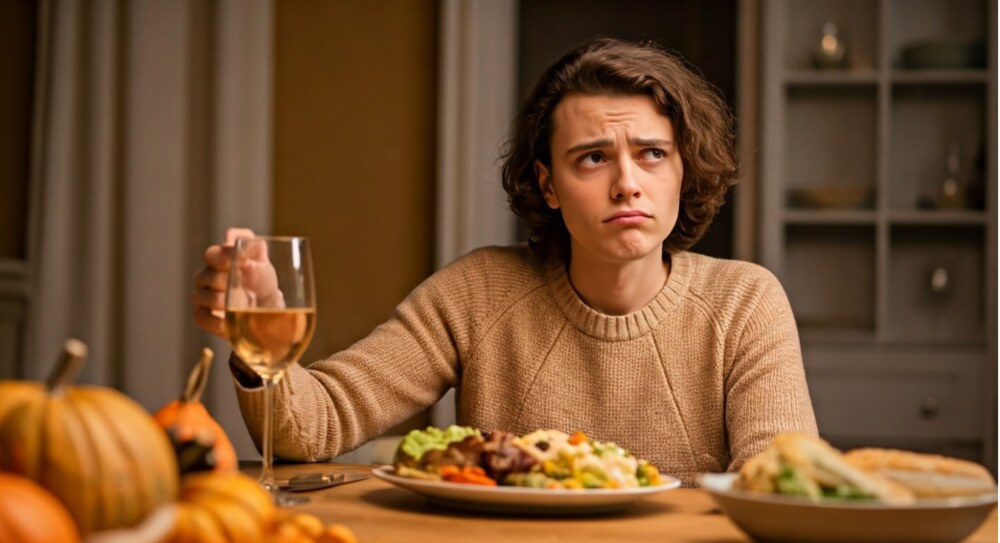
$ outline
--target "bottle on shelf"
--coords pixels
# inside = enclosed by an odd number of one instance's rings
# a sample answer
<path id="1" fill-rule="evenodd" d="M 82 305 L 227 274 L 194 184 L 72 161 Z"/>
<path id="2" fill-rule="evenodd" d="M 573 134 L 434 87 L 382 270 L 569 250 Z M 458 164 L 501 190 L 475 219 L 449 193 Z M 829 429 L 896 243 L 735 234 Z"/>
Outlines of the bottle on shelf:
<path id="1" fill-rule="evenodd" d="M 834 69 L 846 67 L 846 46 L 843 40 L 839 35 L 838 27 L 836 23 L 828 21 L 822 25 L 822 34 L 813 55 L 816 68 L 823 69 Z"/>
<path id="2" fill-rule="evenodd" d="M 936 197 L 936 207 L 940 209 L 961 209 L 966 207 L 965 196 L 965 192 L 960 179 L 961 168 L 960 146 L 956 143 L 952 143 L 948 145 L 946 157 L 946 175 L 938 190 Z"/>

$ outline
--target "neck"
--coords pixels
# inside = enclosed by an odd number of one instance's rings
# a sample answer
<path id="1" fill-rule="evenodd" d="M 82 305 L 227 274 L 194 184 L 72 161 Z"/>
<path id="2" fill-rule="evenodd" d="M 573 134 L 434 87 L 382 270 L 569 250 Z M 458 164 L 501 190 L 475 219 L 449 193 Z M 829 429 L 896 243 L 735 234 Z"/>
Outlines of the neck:
<path id="1" fill-rule="evenodd" d="M 669 273 L 669 266 L 658 251 L 639 260 L 616 263 L 600 262 L 589 259 L 584 255 L 572 254 L 569 267 L 569 278 L 574 288 L 586 304 L 597 311 L 610 315 L 625 315 L 637 311 L 646 305 L 661 291 Z"/>

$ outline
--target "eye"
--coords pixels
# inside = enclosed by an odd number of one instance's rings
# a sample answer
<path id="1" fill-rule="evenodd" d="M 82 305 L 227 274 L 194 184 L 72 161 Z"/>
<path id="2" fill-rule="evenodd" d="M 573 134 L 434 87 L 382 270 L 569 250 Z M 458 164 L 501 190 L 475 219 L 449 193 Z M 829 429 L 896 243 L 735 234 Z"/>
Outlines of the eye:
<path id="1" fill-rule="evenodd" d="M 654 160 L 660 160 L 666 158 L 667 154 L 664 150 L 657 148 L 649 148 L 642 151 L 642 157 Z"/>
<path id="2" fill-rule="evenodd" d="M 585 166 L 593 166 L 602 163 L 605 159 L 602 153 L 594 151 L 596 152 L 590 152 L 584 155 L 579 159 L 579 163 Z"/>

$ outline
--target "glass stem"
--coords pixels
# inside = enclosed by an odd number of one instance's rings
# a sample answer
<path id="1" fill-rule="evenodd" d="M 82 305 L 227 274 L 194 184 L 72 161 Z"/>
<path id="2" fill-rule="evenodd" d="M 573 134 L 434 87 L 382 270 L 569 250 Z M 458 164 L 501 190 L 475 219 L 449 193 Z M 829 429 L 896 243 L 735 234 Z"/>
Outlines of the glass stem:
<path id="1" fill-rule="evenodd" d="M 272 432 L 273 422 L 273 411 L 272 407 L 273 399 L 273 389 L 276 382 L 270 377 L 263 378 L 264 392 L 264 413 L 262 447 L 262 469 L 260 477 L 260 484 L 270 492 L 274 493 L 277 489 L 274 479 L 273 472 L 273 436 Z"/>

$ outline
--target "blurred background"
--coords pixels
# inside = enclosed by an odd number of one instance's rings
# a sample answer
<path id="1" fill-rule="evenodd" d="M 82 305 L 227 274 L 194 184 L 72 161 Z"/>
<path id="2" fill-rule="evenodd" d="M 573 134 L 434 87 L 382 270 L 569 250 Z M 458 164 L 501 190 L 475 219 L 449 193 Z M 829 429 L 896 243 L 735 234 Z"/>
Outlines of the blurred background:
<path id="1" fill-rule="evenodd" d="M 524 237 L 499 188 L 497 156 L 519 102 L 545 67 L 579 42 L 596 34 L 656 42 L 680 55 L 716 86 L 734 111 L 743 178 L 696 252 L 759 262 L 776 273 L 787 289 L 800 326 L 807 372 L 822 434 L 839 446 L 883 445 L 941 452 L 983 461 L 996 473 L 997 268 L 996 263 L 996 4 L 982 0 L 624 0 L 387 0 L 383 2 L 282 0 L 13 0 L 0 6 L 0 379 L 44 379 L 68 335 L 86 340 L 92 353 L 79 381 L 121 388 L 151 411 L 177 397 L 202 345 L 212 347 L 218 359 L 205 401 L 247 459 L 257 457 L 234 400 L 224 343 L 197 330 L 190 316 L 191 280 L 208 245 L 222 240 L 227 226 L 248 226 L 260 233 L 309 236 L 314 244 L 319 310 L 319 327 L 304 364 L 345 348 L 386 319 L 411 289 L 435 270 L 478 245 L 516 243 Z M 452 420 L 449 397 L 389 433 Z M 364 449 L 344 459 L 366 461 Z"/>

